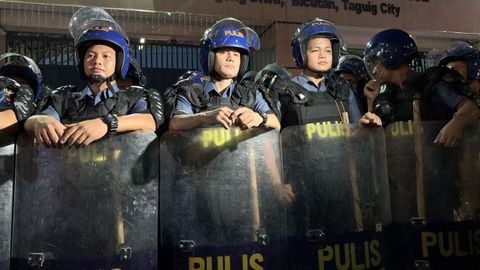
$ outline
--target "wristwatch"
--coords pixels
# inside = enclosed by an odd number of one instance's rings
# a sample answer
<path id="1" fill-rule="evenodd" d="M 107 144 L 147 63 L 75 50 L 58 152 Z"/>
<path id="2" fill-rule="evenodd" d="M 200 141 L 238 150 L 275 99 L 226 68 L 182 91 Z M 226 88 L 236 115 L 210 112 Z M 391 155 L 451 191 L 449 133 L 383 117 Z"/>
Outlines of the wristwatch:
<path id="1" fill-rule="evenodd" d="M 263 112 L 256 112 L 262 117 L 262 121 L 259 126 L 260 127 L 262 127 L 266 125 L 268 118 L 268 117 L 267 113 Z"/>
<path id="2" fill-rule="evenodd" d="M 103 122 L 107 125 L 108 129 L 107 135 L 108 134 L 113 134 L 117 131 L 118 125 L 118 121 L 117 117 L 113 114 L 109 114 L 111 113 L 107 114 L 102 118 Z"/>

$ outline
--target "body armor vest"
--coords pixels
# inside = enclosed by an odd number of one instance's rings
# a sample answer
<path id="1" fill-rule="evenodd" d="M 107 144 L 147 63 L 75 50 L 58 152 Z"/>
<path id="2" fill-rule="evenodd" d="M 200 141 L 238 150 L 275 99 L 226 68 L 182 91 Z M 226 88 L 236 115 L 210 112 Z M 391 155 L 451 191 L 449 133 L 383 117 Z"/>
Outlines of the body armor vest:
<path id="1" fill-rule="evenodd" d="M 210 93 L 204 93 L 203 86 L 202 84 L 181 85 L 181 89 L 186 92 L 186 96 L 192 106 L 193 113 L 197 113 L 201 112 L 214 110 L 223 107 L 228 107 L 234 110 L 240 107 L 247 107 L 253 110 L 255 105 L 256 98 L 257 84 L 250 81 L 242 81 L 236 85 L 234 90 L 230 97 L 221 97 L 212 92 Z"/>
<path id="2" fill-rule="evenodd" d="M 126 115 L 128 112 L 139 99 L 143 97 L 145 89 L 138 87 L 132 87 L 128 88 L 124 91 L 120 91 L 113 93 L 111 97 L 104 99 L 100 102 L 94 105 L 94 98 L 90 96 L 82 96 L 81 92 L 76 90 L 74 86 L 69 85 L 58 88 L 52 95 L 52 105 L 57 112 L 59 113 L 62 123 L 72 123 L 101 117 L 107 114 Z"/>
<path id="3" fill-rule="evenodd" d="M 282 127 L 293 125 L 302 125 L 310 123 L 330 121 L 332 122 L 336 121 L 341 122 L 341 113 L 349 111 L 349 103 L 348 101 L 351 90 L 347 82 L 342 80 L 338 77 L 329 76 L 326 80 L 327 91 L 323 92 L 310 92 L 298 84 L 292 81 L 278 80 L 273 87 L 280 99 L 287 98 L 289 99 L 287 107 L 283 109 Z"/>

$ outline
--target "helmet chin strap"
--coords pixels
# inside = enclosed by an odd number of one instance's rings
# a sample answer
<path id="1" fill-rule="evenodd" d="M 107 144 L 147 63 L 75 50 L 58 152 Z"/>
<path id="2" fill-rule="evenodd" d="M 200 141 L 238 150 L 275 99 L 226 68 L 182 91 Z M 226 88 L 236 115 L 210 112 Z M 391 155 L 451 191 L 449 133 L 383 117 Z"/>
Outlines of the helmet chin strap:
<path id="1" fill-rule="evenodd" d="M 106 82 L 115 80 L 114 75 L 113 75 L 109 77 L 105 77 L 101 75 L 91 75 L 87 77 L 90 84 L 97 84 Z"/>
<path id="2" fill-rule="evenodd" d="M 326 71 L 314 71 L 307 67 L 305 68 L 310 71 L 310 72 L 314 74 L 318 74 L 320 78 L 321 77 L 328 77 L 329 73 L 330 75 L 330 70 Z"/>
<path id="3" fill-rule="evenodd" d="M 115 74 L 111 75 L 113 76 L 105 77 L 101 75 L 92 75 L 88 76 L 89 85 L 90 84 L 100 84 L 106 82 L 107 86 L 107 87 L 110 91 L 115 92 L 112 86 L 111 82 L 115 80 Z"/>

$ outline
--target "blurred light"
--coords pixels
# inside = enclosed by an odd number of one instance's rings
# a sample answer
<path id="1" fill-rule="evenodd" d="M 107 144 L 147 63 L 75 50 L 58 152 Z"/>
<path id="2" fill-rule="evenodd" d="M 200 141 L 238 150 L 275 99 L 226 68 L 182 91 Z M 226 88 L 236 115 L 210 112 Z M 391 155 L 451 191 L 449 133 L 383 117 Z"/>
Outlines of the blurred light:
<path id="1" fill-rule="evenodd" d="M 140 38 L 139 42 L 141 43 L 139 44 L 144 44 L 145 42 L 145 38 L 141 37 L 143 38 Z"/>

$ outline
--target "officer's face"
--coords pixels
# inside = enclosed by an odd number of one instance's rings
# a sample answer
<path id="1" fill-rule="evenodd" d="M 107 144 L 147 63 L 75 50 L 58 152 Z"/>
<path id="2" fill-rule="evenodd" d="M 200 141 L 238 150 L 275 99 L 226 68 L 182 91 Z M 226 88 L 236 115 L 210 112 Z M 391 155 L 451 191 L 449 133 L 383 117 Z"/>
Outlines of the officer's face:
<path id="1" fill-rule="evenodd" d="M 308 41 L 307 46 L 307 68 L 312 71 L 317 72 L 327 71 L 331 69 L 333 56 L 332 55 L 332 48 L 331 41 L 326 38 L 313 38 Z"/>
<path id="2" fill-rule="evenodd" d="M 449 62 L 446 66 L 449 68 L 454 70 L 461 74 L 464 79 L 467 79 L 468 75 L 468 67 L 465 61 L 460 60 L 456 60 L 456 61 Z"/>
<path id="3" fill-rule="evenodd" d="M 241 54 L 239 50 L 235 48 L 219 48 L 215 53 L 214 69 L 222 78 L 227 79 L 231 79 L 237 77 L 240 68 L 241 58 Z"/>
<path id="4" fill-rule="evenodd" d="M 95 75 L 99 75 L 105 77 L 109 77 L 113 75 L 115 70 L 116 58 L 116 54 L 115 50 L 108 46 L 102 45 L 94 45 L 89 48 L 85 54 L 84 59 L 84 71 L 87 76 Z"/>

